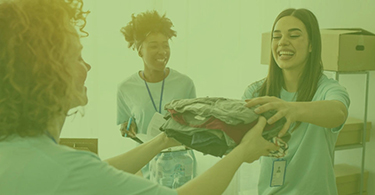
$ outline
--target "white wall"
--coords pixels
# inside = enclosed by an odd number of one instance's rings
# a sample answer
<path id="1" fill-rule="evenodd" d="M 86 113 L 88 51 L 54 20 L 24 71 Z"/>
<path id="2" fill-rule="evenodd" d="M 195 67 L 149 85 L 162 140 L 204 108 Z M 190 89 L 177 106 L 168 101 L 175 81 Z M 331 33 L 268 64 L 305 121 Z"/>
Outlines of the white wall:
<path id="1" fill-rule="evenodd" d="M 94 0 L 86 1 L 85 7 L 92 11 L 88 19 L 87 29 L 91 35 L 87 38 L 81 39 L 84 46 L 83 56 L 92 66 L 87 82 L 89 103 L 85 108 L 86 117 L 77 116 L 68 118 L 61 137 L 99 137 L 99 155 L 104 159 L 128 150 L 134 145 L 132 141 L 122 138 L 116 125 L 116 87 L 119 82 L 142 68 L 142 62 L 135 52 L 127 48 L 127 45 L 119 29 L 128 22 L 132 13 L 138 13 L 146 10 L 155 9 L 166 14 L 173 22 L 178 35 L 171 43 L 172 54 L 168 66 L 188 75 L 194 80 L 198 96 L 220 96 L 232 98 L 241 98 L 243 91 L 247 85 L 266 76 L 268 67 L 260 64 L 261 32 L 270 31 L 275 17 L 284 9 L 289 7 L 300 8 L 307 8 L 314 12 L 322 28 L 347 27 L 360 27 L 375 33 L 375 11 L 375 1 L 363 0 L 267 0 L 260 1 L 236 0 L 227 1 L 223 0 L 147 0 L 131 1 L 109 0 L 104 1 Z M 363 76 L 342 76 L 340 81 L 348 89 L 351 99 L 350 116 L 363 117 Z M 246 178 L 241 181 L 241 190 L 250 190 L 256 187 L 258 164 L 243 165 L 241 178 Z M 375 128 L 372 128 L 371 142 L 367 144 L 366 169 L 371 171 L 369 184 L 375 183 Z M 361 149 L 336 153 L 336 161 L 359 165 Z M 375 100 L 370 98 L 369 104 L 368 120 L 375 123 Z M 375 97 L 375 74 L 371 72 L 370 81 L 370 97 Z M 375 194 L 375 185 L 369 185 L 368 189 L 369 194 Z"/>

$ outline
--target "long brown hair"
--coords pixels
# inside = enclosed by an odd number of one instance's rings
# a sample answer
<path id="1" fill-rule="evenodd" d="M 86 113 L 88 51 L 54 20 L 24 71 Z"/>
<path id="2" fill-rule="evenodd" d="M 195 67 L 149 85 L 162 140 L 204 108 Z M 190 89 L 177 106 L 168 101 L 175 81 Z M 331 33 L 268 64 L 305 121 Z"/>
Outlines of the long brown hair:
<path id="1" fill-rule="evenodd" d="M 310 11 L 306 9 L 286 9 L 279 14 L 275 20 L 273 27 L 271 32 L 273 32 L 276 24 L 280 19 L 286 16 L 292 16 L 300 20 L 305 25 L 308 35 L 312 50 L 309 55 L 306 65 L 299 80 L 297 92 L 297 101 L 311 101 L 317 89 L 318 83 L 323 71 L 322 65 L 321 54 L 321 39 L 319 27 L 318 22 L 314 14 Z M 277 64 L 275 60 L 271 54 L 271 56 L 269 68 L 269 72 L 263 84 L 258 91 L 259 96 L 274 96 L 278 97 L 281 91 L 281 89 L 284 83 L 284 80 L 281 68 Z"/>
<path id="2" fill-rule="evenodd" d="M 316 91 L 318 87 L 318 83 L 320 78 L 323 73 L 323 67 L 321 55 L 321 40 L 319 26 L 318 22 L 314 14 L 310 11 L 306 9 L 286 9 L 277 16 L 273 25 L 271 33 L 273 32 L 276 24 L 280 19 L 286 16 L 292 16 L 298 19 L 305 25 L 309 38 L 309 42 L 311 46 L 312 50 L 309 55 L 307 60 L 306 65 L 299 80 L 297 92 L 297 101 L 311 101 L 314 96 Z M 280 95 L 281 89 L 284 83 L 284 79 L 283 74 L 281 68 L 277 64 L 275 60 L 271 54 L 270 66 L 269 64 L 268 74 L 264 82 L 257 92 L 261 96 L 274 96 L 278 97 Z M 295 128 L 299 126 L 301 122 L 297 122 Z"/>

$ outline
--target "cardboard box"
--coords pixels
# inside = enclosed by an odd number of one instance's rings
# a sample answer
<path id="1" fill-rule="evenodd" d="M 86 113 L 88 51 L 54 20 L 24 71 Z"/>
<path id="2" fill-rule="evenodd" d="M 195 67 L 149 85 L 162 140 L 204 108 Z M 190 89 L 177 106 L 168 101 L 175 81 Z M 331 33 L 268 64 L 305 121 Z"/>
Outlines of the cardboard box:
<path id="1" fill-rule="evenodd" d="M 65 145 L 72 148 L 79 150 L 89 151 L 94 153 L 97 154 L 98 154 L 98 139 L 94 138 L 60 138 L 59 144 L 61 145 Z"/>
<path id="2" fill-rule="evenodd" d="M 347 72 L 352 71 L 375 70 L 375 34 L 359 28 L 355 28 L 351 29 L 321 29 L 322 49 L 322 59 L 324 70 L 339 71 Z M 262 33 L 261 61 L 262 64 L 268 64 L 271 56 L 271 32 Z"/>
<path id="3" fill-rule="evenodd" d="M 349 116 L 343 128 L 340 132 L 338 136 L 338 139 L 336 143 L 336 146 L 343 146 L 356 144 L 360 144 L 362 143 L 363 127 L 363 120 L 358 119 L 350 117 Z M 366 141 L 367 143 L 370 139 L 370 132 L 372 124 L 371 122 L 367 122 L 366 129 Z"/>
<path id="4" fill-rule="evenodd" d="M 352 195 L 361 195 L 360 193 L 355 193 L 353 194 L 349 194 Z M 368 194 L 367 192 L 363 192 L 362 195 L 369 195 Z M 339 193 L 339 195 L 340 195 L 340 194 Z"/>
<path id="5" fill-rule="evenodd" d="M 346 164 L 337 164 L 334 166 L 334 170 L 336 178 L 336 182 L 338 193 L 340 195 L 346 195 L 359 194 L 360 186 L 360 172 L 361 172 L 360 168 Z M 365 170 L 364 175 L 364 185 L 363 192 L 366 192 L 368 180 L 369 172 Z"/>

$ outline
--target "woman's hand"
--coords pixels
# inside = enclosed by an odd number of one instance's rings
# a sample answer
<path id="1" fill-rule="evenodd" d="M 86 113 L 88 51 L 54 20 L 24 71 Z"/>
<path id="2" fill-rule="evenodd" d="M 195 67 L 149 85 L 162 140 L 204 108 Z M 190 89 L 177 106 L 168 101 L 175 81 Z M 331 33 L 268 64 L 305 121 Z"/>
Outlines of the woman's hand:
<path id="1" fill-rule="evenodd" d="M 126 122 L 122 124 L 121 125 L 120 130 L 123 137 L 132 137 L 130 138 L 136 137 L 137 129 L 136 123 L 135 123 L 133 119 L 130 126 L 128 131 L 127 128 L 128 122 Z"/>
<path id="2" fill-rule="evenodd" d="M 262 156 L 264 156 L 268 155 L 270 151 L 278 150 L 280 148 L 279 147 L 272 143 L 266 140 L 262 137 L 262 133 L 264 128 L 266 124 L 266 120 L 263 116 L 259 116 L 258 122 L 253 128 L 248 131 L 242 139 L 241 142 L 238 147 L 243 147 L 244 155 L 245 158 L 244 161 L 250 163 L 258 159 Z"/>
<path id="3" fill-rule="evenodd" d="M 261 97 L 255 98 L 248 100 L 246 100 L 247 104 L 245 105 L 248 107 L 252 107 L 257 105 L 261 105 L 253 111 L 257 114 L 261 114 L 268 111 L 273 110 L 278 111 L 275 115 L 268 119 L 267 123 L 272 124 L 284 117 L 286 118 L 286 122 L 283 127 L 280 131 L 278 137 L 282 137 L 288 130 L 291 124 L 297 120 L 298 114 L 296 103 L 297 102 L 288 102 L 276 97 L 265 96 Z"/>

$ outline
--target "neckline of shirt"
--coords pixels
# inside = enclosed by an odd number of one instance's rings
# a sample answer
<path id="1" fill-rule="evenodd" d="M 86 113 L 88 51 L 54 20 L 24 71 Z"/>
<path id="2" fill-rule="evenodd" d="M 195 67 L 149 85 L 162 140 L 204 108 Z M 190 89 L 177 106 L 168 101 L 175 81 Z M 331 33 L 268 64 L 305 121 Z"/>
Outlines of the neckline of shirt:
<path id="1" fill-rule="evenodd" d="M 173 71 L 174 70 L 168 67 L 169 71 L 169 73 L 165 78 L 164 80 L 168 80 L 168 78 L 169 78 Z M 141 80 L 143 83 L 144 81 L 140 75 L 140 72 L 143 70 L 141 70 L 136 73 L 137 77 L 137 79 Z M 162 79 L 161 81 L 154 83 L 147 82 L 148 86 L 149 85 L 161 84 L 163 81 Z"/>

